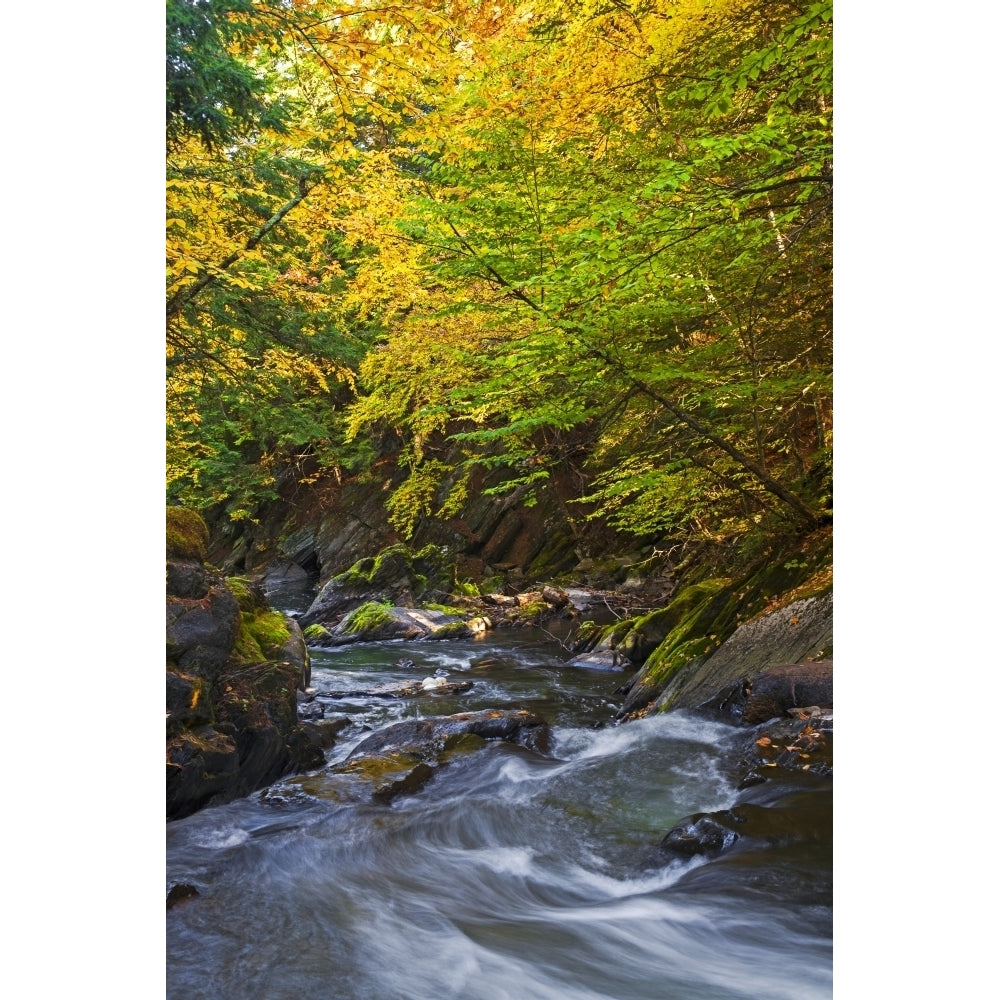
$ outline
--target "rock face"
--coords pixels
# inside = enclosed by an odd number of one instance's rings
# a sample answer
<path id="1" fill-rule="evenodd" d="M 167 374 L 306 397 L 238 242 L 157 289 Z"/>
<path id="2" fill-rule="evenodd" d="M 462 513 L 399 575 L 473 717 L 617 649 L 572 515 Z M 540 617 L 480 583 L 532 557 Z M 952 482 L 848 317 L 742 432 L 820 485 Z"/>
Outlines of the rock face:
<path id="1" fill-rule="evenodd" d="M 295 622 L 268 608 L 260 592 L 243 583 L 235 592 L 218 571 L 204 564 L 200 557 L 208 531 L 193 512 L 168 508 L 167 587 L 166 605 L 167 819 L 181 818 L 207 805 L 242 796 L 294 770 L 320 766 L 326 758 L 298 722 L 296 690 L 309 682 L 309 659 L 302 634 Z"/>
<path id="2" fill-rule="evenodd" d="M 217 543 L 211 557 L 229 573 L 287 578 L 295 565 L 325 583 L 348 570 L 353 564 L 401 541 L 388 521 L 386 499 L 405 475 L 395 456 L 385 456 L 356 477 L 342 478 L 340 474 L 315 470 L 315 481 L 307 491 L 297 489 L 293 480 L 283 485 L 282 498 L 260 509 L 253 522 L 219 526 Z M 585 556 L 615 548 L 616 533 L 607 527 L 590 523 L 583 532 L 568 517 L 567 501 L 579 496 L 579 478 L 569 467 L 555 471 L 550 480 L 538 485 L 532 506 L 519 502 L 520 495 L 501 497 L 486 492 L 504 479 L 502 471 L 474 470 L 468 486 L 468 501 L 455 516 L 447 519 L 421 518 L 411 541 L 416 551 L 430 545 L 448 551 L 455 577 L 461 580 L 505 576 L 513 580 L 548 580 L 572 569 Z M 377 598 L 362 595 L 356 602 Z"/>
<path id="3" fill-rule="evenodd" d="M 700 611 L 696 605 L 694 616 L 704 619 L 701 625 L 692 629 L 700 638 L 676 645 L 668 658 L 674 662 L 663 663 L 662 651 L 674 640 L 671 636 L 618 691 L 625 698 L 618 717 L 627 718 L 639 714 L 678 708 L 694 709 L 713 698 L 728 685 L 737 685 L 767 668 L 779 665 L 830 659 L 833 646 L 833 601 L 832 592 L 803 599 L 738 626 L 724 641 L 715 641 L 716 635 L 704 636 L 704 620 L 711 622 L 720 607 L 732 607 L 733 597 L 729 588 L 705 599 Z"/>
<path id="4" fill-rule="evenodd" d="M 696 708 L 723 686 L 777 665 L 829 659 L 833 648 L 833 595 L 828 593 L 792 603 L 785 607 L 741 626 L 713 653 L 671 679 L 654 705 L 654 710 L 665 708 Z M 832 704 L 832 701 L 800 700 L 799 704 Z"/>

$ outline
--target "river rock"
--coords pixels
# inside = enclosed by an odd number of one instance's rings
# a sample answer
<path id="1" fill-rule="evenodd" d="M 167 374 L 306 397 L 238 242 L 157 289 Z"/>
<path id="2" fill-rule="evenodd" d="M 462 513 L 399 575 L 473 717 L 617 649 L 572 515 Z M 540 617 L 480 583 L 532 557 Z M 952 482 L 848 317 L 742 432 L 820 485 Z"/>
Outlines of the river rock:
<path id="1" fill-rule="evenodd" d="M 569 660 L 567 665 L 571 666 L 597 670 L 618 672 L 633 668 L 631 661 L 616 649 L 602 648 L 597 648 L 592 651 L 580 654 Z"/>
<path id="2" fill-rule="evenodd" d="M 296 619 L 287 613 L 284 616 L 286 625 L 289 631 L 289 637 L 272 658 L 293 664 L 297 668 L 299 676 L 297 686 L 303 692 L 308 688 L 311 678 L 311 664 L 307 644 L 301 629 Z"/>
<path id="3" fill-rule="evenodd" d="M 550 730 L 544 719 L 534 713 L 524 710 L 486 710 L 418 720 L 408 720 L 391 725 L 365 739 L 352 752 L 346 760 L 350 761 L 366 756 L 381 756 L 391 753 L 412 753 L 422 757 L 435 755 L 445 748 L 448 741 L 466 734 L 476 735 L 485 740 L 501 740 L 515 743 L 547 754 L 550 747 Z"/>
<path id="4" fill-rule="evenodd" d="M 177 882 L 173 882 L 168 885 L 166 900 L 166 908 L 169 909 L 181 902 L 185 900 L 193 899 L 199 895 L 197 888 L 189 883 Z"/>
<path id="5" fill-rule="evenodd" d="M 740 838 L 734 826 L 736 822 L 730 810 L 713 813 L 701 813 L 695 814 L 678 823 L 662 840 L 660 846 L 662 850 L 672 855 L 683 857 L 703 856 L 714 857 L 735 843 Z"/>
<path id="6" fill-rule="evenodd" d="M 318 623 L 329 628 L 347 612 L 369 601 L 390 601 L 405 607 L 425 593 L 444 593 L 454 575 L 454 558 L 445 548 L 430 544 L 415 552 L 400 543 L 383 548 L 376 556 L 358 560 L 347 570 L 326 581 L 301 620 L 303 628 Z"/>
<path id="7" fill-rule="evenodd" d="M 474 684 L 471 680 L 455 681 L 448 681 L 442 678 L 426 678 L 422 680 L 391 682 L 374 687 L 345 690 L 329 690 L 317 692 L 317 697 L 338 700 L 350 698 L 403 698 L 416 697 L 430 693 L 452 695 L 470 690 Z"/>
<path id="8" fill-rule="evenodd" d="M 696 856 L 714 857 L 737 846 L 743 849 L 753 847 L 773 847 L 805 842 L 832 843 L 832 793 L 829 788 L 818 787 L 784 794 L 777 803 L 769 806 L 745 801 L 725 810 L 696 814 L 681 821 L 661 840 L 660 849 L 670 856 L 686 858 Z"/>
<path id="9" fill-rule="evenodd" d="M 432 777 L 436 770 L 458 758 L 482 749 L 491 741 L 504 741 L 547 753 L 549 742 L 549 728 L 542 718 L 528 711 L 497 710 L 466 713 L 419 720 L 409 720 L 391 725 L 363 740 L 342 763 L 315 773 L 294 777 L 263 793 L 261 799 L 280 805 L 306 797 L 358 803 L 368 801 L 387 802 L 399 795 L 417 792 Z"/>
<path id="10" fill-rule="evenodd" d="M 350 720 L 347 716 L 334 719 L 323 719 L 319 721 L 302 721 L 302 728 L 312 744 L 322 750 L 330 749 L 335 745 L 337 736 L 342 729 L 350 725 Z"/>
<path id="11" fill-rule="evenodd" d="M 316 643 L 321 647 L 331 647 L 363 642 L 404 640 L 468 638 L 472 633 L 461 617 L 434 610 L 399 607 L 379 607 L 373 615 L 348 615 L 330 631 L 329 637 L 322 638 Z"/>

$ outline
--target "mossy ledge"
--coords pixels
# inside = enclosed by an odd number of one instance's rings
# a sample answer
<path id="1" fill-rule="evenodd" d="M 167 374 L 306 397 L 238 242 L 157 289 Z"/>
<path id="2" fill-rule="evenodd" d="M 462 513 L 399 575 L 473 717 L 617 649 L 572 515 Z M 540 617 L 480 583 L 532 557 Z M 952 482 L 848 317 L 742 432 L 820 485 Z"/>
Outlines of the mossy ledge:
<path id="1" fill-rule="evenodd" d="M 626 697 L 618 718 L 631 718 L 643 714 L 668 686 L 675 687 L 682 672 L 685 677 L 696 671 L 740 626 L 777 611 L 794 602 L 828 593 L 832 587 L 831 548 L 827 533 L 807 540 L 795 552 L 778 555 L 735 578 L 715 577 L 701 580 L 680 590 L 666 608 L 634 621 L 631 629 L 619 641 L 621 648 L 641 669 L 618 691 Z M 645 653 L 648 643 L 662 634 L 662 638 L 651 652 Z M 665 701 L 656 705 L 657 711 L 672 707 L 673 703 Z M 620 631 L 622 622 L 614 627 Z"/>

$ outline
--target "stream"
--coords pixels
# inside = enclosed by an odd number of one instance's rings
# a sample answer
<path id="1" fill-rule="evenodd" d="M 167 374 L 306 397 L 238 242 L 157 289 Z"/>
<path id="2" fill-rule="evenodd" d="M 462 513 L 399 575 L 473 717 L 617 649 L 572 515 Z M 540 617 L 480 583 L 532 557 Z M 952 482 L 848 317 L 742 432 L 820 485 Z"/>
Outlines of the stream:
<path id="1" fill-rule="evenodd" d="M 166 824 L 167 880 L 196 886 L 198 893 L 167 911 L 167 1000 L 613 1000 L 818 1000 L 832 995 L 832 845 L 800 843 L 730 852 L 714 860 L 668 860 L 657 844 L 680 818 L 733 805 L 740 776 L 727 752 L 743 731 L 681 711 L 614 725 L 615 689 L 627 675 L 566 667 L 566 650 L 541 629 L 489 633 L 483 640 L 354 645 L 312 654 L 312 689 L 346 691 L 446 672 L 450 680 L 473 680 L 469 692 L 404 699 L 345 698 L 323 701 L 327 718 L 349 718 L 326 758 L 335 765 L 372 731 L 399 720 L 491 708 L 529 708 L 553 726 L 551 755 L 497 741 L 439 767 L 424 788 L 385 804 L 348 802 L 303 794 L 302 776 L 289 776 L 264 792 Z"/>

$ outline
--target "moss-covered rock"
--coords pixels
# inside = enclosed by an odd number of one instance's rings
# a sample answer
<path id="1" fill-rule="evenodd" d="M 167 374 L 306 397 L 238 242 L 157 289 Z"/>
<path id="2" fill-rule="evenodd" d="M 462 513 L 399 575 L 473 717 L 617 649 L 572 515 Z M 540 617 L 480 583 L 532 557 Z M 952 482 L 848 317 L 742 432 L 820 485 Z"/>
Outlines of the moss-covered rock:
<path id="1" fill-rule="evenodd" d="M 400 543 L 384 549 L 375 556 L 359 560 L 346 571 L 330 579 L 323 587 L 301 620 L 304 628 L 316 623 L 330 627 L 345 612 L 361 603 L 374 602 L 391 605 L 412 606 L 417 600 L 449 595 L 456 587 L 454 558 L 437 545 L 428 545 L 415 552 Z"/>
<path id="2" fill-rule="evenodd" d="M 363 604 L 356 609 L 344 620 L 342 630 L 350 634 L 372 631 L 393 621 L 393 617 L 391 613 L 392 605 L 387 602 L 379 602 L 371 601 Z"/>
<path id="3" fill-rule="evenodd" d="M 209 531 L 203 519 L 194 511 L 177 507 L 166 507 L 166 553 L 168 559 L 193 560 L 205 561 L 209 539 Z"/>
<path id="4" fill-rule="evenodd" d="M 428 637 L 430 639 L 450 639 L 467 638 L 471 634 L 469 626 L 463 621 L 458 622 L 452 622 L 441 626 L 433 630 Z"/>
<path id="5" fill-rule="evenodd" d="M 306 627 L 303 631 L 303 635 L 308 642 L 320 642 L 331 637 L 331 632 L 323 626 L 318 624 L 314 624 Z"/>
<path id="6" fill-rule="evenodd" d="M 204 564 L 199 555 L 207 534 L 199 517 L 185 510 L 168 512 L 168 545 L 166 611 L 167 819 L 179 818 L 210 804 L 230 800 L 250 792 L 293 770 L 322 765 L 322 753 L 298 725 L 296 687 L 305 688 L 309 680 L 308 652 L 296 622 L 270 607 L 260 589 L 242 578 L 224 580 L 219 570 Z"/>

